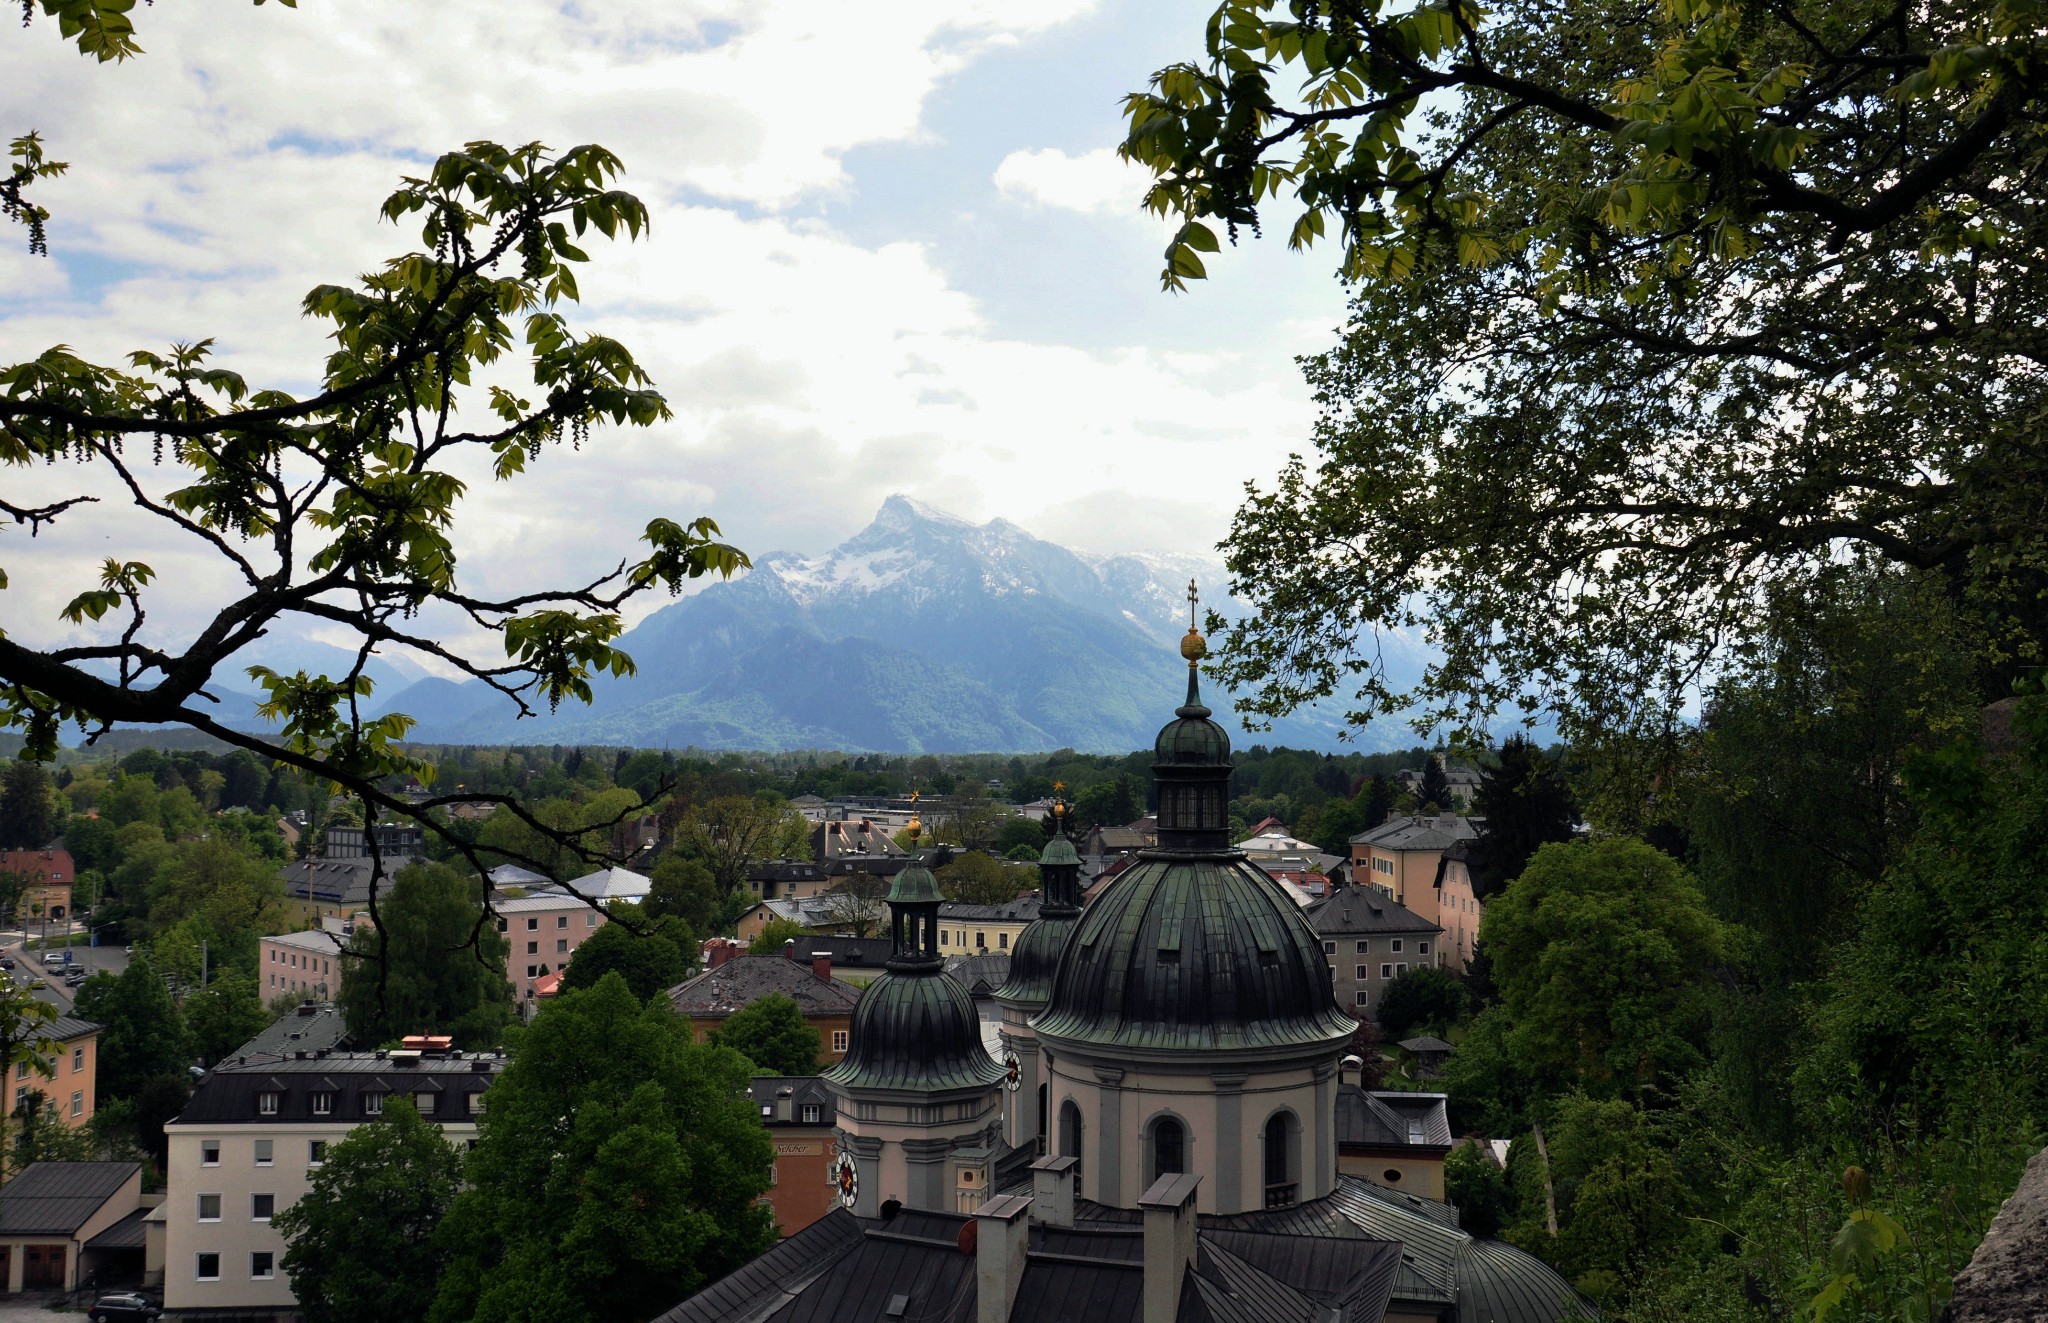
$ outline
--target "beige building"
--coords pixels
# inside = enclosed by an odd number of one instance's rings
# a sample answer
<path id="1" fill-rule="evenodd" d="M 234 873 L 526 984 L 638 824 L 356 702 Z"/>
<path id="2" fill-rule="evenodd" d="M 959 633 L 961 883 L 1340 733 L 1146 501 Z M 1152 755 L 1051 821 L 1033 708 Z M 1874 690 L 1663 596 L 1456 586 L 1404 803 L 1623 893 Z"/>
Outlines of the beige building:
<path id="1" fill-rule="evenodd" d="M 1011 951 L 1026 927 L 1039 918 L 1042 898 L 1032 895 L 997 905 L 975 905 L 952 902 L 941 903 L 938 912 L 939 950 L 942 957 Z"/>
<path id="2" fill-rule="evenodd" d="M 1439 962 L 1440 929 L 1374 887 L 1355 885 L 1342 887 L 1307 912 L 1329 966 L 1331 988 L 1340 1007 L 1357 1019 L 1376 1019 L 1386 986 L 1413 969 L 1435 965 Z"/>
<path id="3" fill-rule="evenodd" d="M 485 1092 L 504 1063 L 497 1055 L 414 1050 L 235 1057 L 218 1066 L 199 1083 L 181 1114 L 166 1126 L 169 1154 L 164 1211 L 164 1305 L 166 1312 L 283 1320 L 295 1317 L 296 1303 L 281 1265 L 285 1246 L 271 1219 L 306 1193 L 330 1146 L 360 1125 L 376 1123 L 391 1097 L 407 1098 L 455 1144 L 472 1143 Z"/>
<path id="4" fill-rule="evenodd" d="M 141 1207 L 141 1164 L 134 1162 L 40 1162 L 30 1164 L 0 1191 L 0 1282 L 9 1293 L 76 1289 L 83 1264 L 94 1249 L 93 1242 L 138 1213 Z"/>
<path id="5" fill-rule="evenodd" d="M 1376 828 L 1351 838 L 1352 882 L 1374 886 L 1429 923 L 1441 926 L 1443 908 L 1440 896 L 1440 859 L 1452 844 L 1477 840 L 1477 820 L 1449 814 L 1426 817 L 1395 817 Z"/>

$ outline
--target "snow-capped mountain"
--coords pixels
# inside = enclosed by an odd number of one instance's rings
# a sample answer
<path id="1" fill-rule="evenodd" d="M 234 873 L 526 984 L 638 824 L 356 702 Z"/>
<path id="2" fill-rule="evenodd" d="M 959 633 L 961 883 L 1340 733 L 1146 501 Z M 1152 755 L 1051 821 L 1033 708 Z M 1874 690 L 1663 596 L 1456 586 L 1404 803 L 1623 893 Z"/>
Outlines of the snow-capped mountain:
<path id="1" fill-rule="evenodd" d="M 1174 646 L 1187 624 L 1186 586 L 1191 577 L 1228 617 L 1242 609 L 1221 597 L 1226 577 L 1220 562 L 1173 555 L 1089 556 L 1037 538 L 1001 518 L 977 525 L 902 496 L 892 496 L 862 532 L 820 556 L 772 553 L 738 581 L 718 584 L 653 614 L 621 641 L 640 666 L 638 677 L 599 684 L 596 703 L 538 721 L 515 722 L 494 702 L 465 717 L 424 720 L 418 738 L 470 742 L 563 742 L 739 748 L 934 751 L 1128 750 L 1146 746 L 1180 700 L 1186 676 Z M 1288 719 L 1257 739 L 1300 747 L 1337 748 L 1338 721 L 1311 711 Z M 406 692 L 390 696 L 391 707 L 419 715 L 463 712 L 457 696 L 437 689 L 430 704 L 408 705 Z M 1207 699 L 1229 723 L 1227 698 L 1211 686 Z M 1410 733 L 1390 723 L 1384 739 L 1405 745 Z"/>

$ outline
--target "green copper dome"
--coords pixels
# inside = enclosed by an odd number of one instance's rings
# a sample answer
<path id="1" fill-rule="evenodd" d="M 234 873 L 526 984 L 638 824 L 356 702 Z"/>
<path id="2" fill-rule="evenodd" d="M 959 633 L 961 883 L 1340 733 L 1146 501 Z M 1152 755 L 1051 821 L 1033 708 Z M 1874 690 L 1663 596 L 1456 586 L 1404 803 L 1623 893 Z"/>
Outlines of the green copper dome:
<path id="1" fill-rule="evenodd" d="M 1072 842 L 1064 833 L 1053 837 L 1040 852 L 1039 862 L 1042 867 L 1079 866 L 1080 859 Z"/>
<path id="2" fill-rule="evenodd" d="M 1033 1008 L 1046 1004 L 1060 959 L 1080 914 L 1079 856 L 1065 831 L 1062 811 L 1057 831 L 1040 854 L 1040 875 L 1043 900 L 1039 918 L 1025 928 L 1012 948 L 1007 981 L 994 995 L 1001 1002 Z"/>
<path id="3" fill-rule="evenodd" d="M 864 991 L 851 1016 L 848 1053 L 822 1074 L 827 1081 L 843 1087 L 910 1091 L 985 1088 L 999 1084 L 1006 1072 L 983 1047 L 979 1017 L 971 994 L 951 975 L 936 971 L 906 974 L 891 971 L 880 976 Z"/>
<path id="4" fill-rule="evenodd" d="M 888 904 L 935 904 L 943 902 L 944 897 L 932 872 L 924 865 L 921 854 L 913 859 L 912 863 L 897 874 L 885 898 Z"/>
<path id="5" fill-rule="evenodd" d="M 1230 760 L 1230 741 L 1224 729 L 1211 719 L 1211 710 L 1201 702 L 1196 669 L 1190 664 L 1186 702 L 1176 712 L 1176 719 L 1162 728 L 1155 741 L 1155 762 L 1177 766 L 1206 766 L 1227 765 Z"/>

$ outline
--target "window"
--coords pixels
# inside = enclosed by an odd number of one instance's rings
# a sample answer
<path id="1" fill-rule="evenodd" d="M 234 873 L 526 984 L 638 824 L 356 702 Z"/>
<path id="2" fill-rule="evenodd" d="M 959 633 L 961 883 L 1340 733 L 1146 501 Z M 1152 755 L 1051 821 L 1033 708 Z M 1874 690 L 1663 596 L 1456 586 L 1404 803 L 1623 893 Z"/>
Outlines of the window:
<path id="1" fill-rule="evenodd" d="M 1369 976 L 1369 966 L 1361 964 L 1355 967 L 1355 979 L 1361 981 L 1366 980 Z"/>
<path id="2" fill-rule="evenodd" d="M 82 1090 L 72 1092 L 70 1103 L 70 1115 L 75 1118 L 83 1116 L 84 1094 Z"/>
<path id="3" fill-rule="evenodd" d="M 1390 980 L 1393 976 L 1393 965 L 1389 963 L 1382 963 L 1380 966 L 1380 978 L 1383 980 Z"/>
<path id="4" fill-rule="evenodd" d="M 1333 941 L 1324 941 L 1323 946 L 1324 954 L 1334 955 L 1336 950 L 1336 943 Z"/>
<path id="5" fill-rule="evenodd" d="M 1369 1007 L 1370 1003 L 1368 990 L 1363 989 L 1355 990 L 1354 997 L 1354 1005 L 1362 1008 Z"/>
<path id="6" fill-rule="evenodd" d="M 75 1048 L 72 1053 L 72 1073 L 81 1073 L 84 1069 L 85 1052 L 83 1047 Z"/>
<path id="7" fill-rule="evenodd" d="M 201 1166 L 218 1166 L 220 1162 L 220 1152 L 221 1146 L 219 1141 L 201 1141 Z"/>
<path id="8" fill-rule="evenodd" d="M 311 1140 L 308 1145 L 309 1159 L 309 1165 L 316 1167 L 323 1165 L 327 1144 L 324 1140 Z"/>
<path id="9" fill-rule="evenodd" d="M 801 1106 L 800 1121 L 805 1124 L 818 1124 L 821 1120 L 821 1106 L 817 1104 L 805 1104 Z"/>
<path id="10" fill-rule="evenodd" d="M 1009 943 L 1009 936 L 1006 932 L 999 935 L 999 949 L 1007 950 Z"/>
<path id="11" fill-rule="evenodd" d="M 538 919 L 535 917 L 529 917 L 526 921 L 526 927 L 528 931 L 536 931 L 538 928 Z"/>
<path id="12" fill-rule="evenodd" d="M 1079 1160 L 1083 1155 L 1083 1124 L 1079 1108 L 1071 1098 L 1061 1104 L 1058 1142 L 1060 1155 L 1073 1157 Z"/>
<path id="13" fill-rule="evenodd" d="M 274 1116 L 278 1113 L 279 1095 L 275 1092 L 266 1091 L 258 1094 L 257 1098 L 259 1115 Z"/>
<path id="14" fill-rule="evenodd" d="M 251 1220 L 259 1222 L 269 1222 L 274 1215 L 275 1203 L 275 1193 L 254 1193 L 251 1197 Z"/>
<path id="15" fill-rule="evenodd" d="M 199 1193 L 196 1198 L 197 1210 L 197 1219 L 202 1222 L 216 1222 L 221 1220 L 221 1195 L 217 1193 Z"/>
<path id="16" fill-rule="evenodd" d="M 1401 953 L 1403 950 L 1403 939 L 1397 938 L 1392 938 L 1390 945 L 1390 950 L 1395 953 Z"/>
<path id="17" fill-rule="evenodd" d="M 504 933 L 508 931 L 509 924 L 507 920 L 500 918 L 496 922 L 497 929 L 500 933 Z"/>
<path id="18" fill-rule="evenodd" d="M 978 949 L 986 949 L 986 938 L 984 932 L 977 931 L 975 935 L 976 941 L 975 943 Z"/>
<path id="19" fill-rule="evenodd" d="M 538 953 L 539 945 L 537 941 L 529 941 L 526 945 L 527 954 L 533 955 Z"/>
<path id="20" fill-rule="evenodd" d="M 594 911 L 585 914 L 586 928 L 594 928 L 598 925 L 600 916 Z"/>
<path id="21" fill-rule="evenodd" d="M 947 945 L 949 941 L 949 933 L 942 929 L 940 932 L 940 945 L 943 946 Z"/>
<path id="22" fill-rule="evenodd" d="M 849 1030 L 833 1030 L 832 1035 L 832 1051 L 843 1053 L 848 1050 L 849 1042 Z"/>
<path id="23" fill-rule="evenodd" d="M 24 1080 L 28 1077 L 29 1063 L 26 1059 L 17 1063 L 16 1072 L 16 1080 Z"/>
<path id="24" fill-rule="evenodd" d="M 1161 1117 L 1154 1122 L 1152 1140 L 1152 1180 L 1164 1175 L 1181 1173 L 1185 1170 L 1186 1150 L 1186 1132 L 1181 1123 L 1173 1117 Z"/>
<path id="25" fill-rule="evenodd" d="M 251 1265 L 250 1273 L 252 1280 L 271 1280 L 274 1276 L 274 1253 L 269 1251 L 257 1251 L 251 1253 L 250 1261 Z"/>
<path id="26" fill-rule="evenodd" d="M 363 1096 L 363 1110 L 366 1115 L 381 1116 L 383 1108 L 384 1094 L 376 1092 L 366 1092 Z"/>
<path id="27" fill-rule="evenodd" d="M 333 1096 L 331 1092 L 317 1092 L 312 1095 L 311 1106 L 312 1114 L 318 1116 L 332 1115 L 332 1108 Z"/>
<path id="28" fill-rule="evenodd" d="M 218 1281 L 220 1276 L 220 1254 L 216 1252 L 202 1252 L 195 1255 L 195 1278 L 200 1281 Z"/>
<path id="29" fill-rule="evenodd" d="M 264 1167 L 273 1165 L 273 1141 L 268 1139 L 259 1139 L 254 1142 L 254 1165 Z"/>
<path id="30" fill-rule="evenodd" d="M 567 953 L 569 949 L 569 944 L 567 939 L 558 939 L 556 946 L 556 953 Z"/>
<path id="31" fill-rule="evenodd" d="M 1430 952 L 1430 942 L 1426 940 L 1418 941 L 1418 953 L 1422 955 L 1428 955 Z"/>
<path id="32" fill-rule="evenodd" d="M 1407 962 L 1398 962 L 1395 967 L 1396 976 L 1405 975 L 1409 967 Z"/>
<path id="33" fill-rule="evenodd" d="M 465 1095 L 466 1113 L 473 1116 L 485 1110 L 486 1098 L 481 1092 L 471 1092 Z M 474 1147 L 474 1140 L 470 1140 L 471 1146 Z"/>
<path id="34" fill-rule="evenodd" d="M 1358 940 L 1355 945 L 1355 953 L 1364 954 L 1370 952 L 1370 942 L 1367 938 L 1366 940 Z"/>
<path id="35" fill-rule="evenodd" d="M 414 1103 L 416 1111 L 423 1117 L 431 1117 L 436 1109 L 436 1094 L 432 1092 L 420 1092 L 415 1094 Z"/>
<path id="36" fill-rule="evenodd" d="M 1295 1182 L 1293 1158 L 1294 1139 L 1292 1118 L 1285 1112 L 1273 1114 L 1264 1130 L 1264 1167 L 1266 1191 L 1266 1207 L 1271 1208 L 1292 1206 L 1298 1200 L 1298 1190 Z"/>
<path id="37" fill-rule="evenodd" d="M 557 925 L 558 929 L 566 929 L 569 925 L 567 915 L 557 916 Z"/>

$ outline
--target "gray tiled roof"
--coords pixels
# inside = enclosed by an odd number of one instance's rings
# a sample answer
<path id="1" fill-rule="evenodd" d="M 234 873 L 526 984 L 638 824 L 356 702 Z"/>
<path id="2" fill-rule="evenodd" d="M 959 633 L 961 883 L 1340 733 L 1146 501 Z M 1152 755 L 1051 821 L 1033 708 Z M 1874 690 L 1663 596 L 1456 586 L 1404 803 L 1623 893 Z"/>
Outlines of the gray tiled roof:
<path id="1" fill-rule="evenodd" d="M 296 1052 L 330 1051 L 346 1046 L 347 1034 L 343 1017 L 338 1008 L 329 1002 L 304 1003 L 284 1014 L 241 1046 L 232 1056 L 275 1055 L 287 1058 Z"/>
<path id="2" fill-rule="evenodd" d="M 751 1082 L 750 1091 L 762 1124 L 770 1128 L 787 1125 L 832 1125 L 836 1118 L 836 1098 L 819 1076 L 757 1076 Z M 785 1120 L 778 1114 L 783 1090 L 789 1090 L 789 1117 Z M 819 1107 L 819 1120 L 807 1122 L 802 1119 L 804 1106 Z"/>
<path id="3" fill-rule="evenodd" d="M 0 1236 L 37 1235 L 73 1236 L 132 1178 L 142 1170 L 137 1162 L 38 1162 L 30 1164 L 0 1192 Z"/>
<path id="4" fill-rule="evenodd" d="M 1419 817 L 1395 817 L 1378 827 L 1351 837 L 1352 845 L 1370 845 L 1393 851 L 1413 851 L 1442 850 L 1457 841 L 1476 839 L 1480 820 L 1453 814 Z"/>
<path id="5" fill-rule="evenodd" d="M 860 989 L 839 980 L 817 978 L 801 946 L 796 961 L 780 955 L 737 955 L 671 989 L 668 996 L 677 1013 L 694 1017 L 715 1017 L 729 1015 L 769 995 L 781 995 L 797 1002 L 807 1017 L 849 1015 L 859 999 Z"/>
<path id="6" fill-rule="evenodd" d="M 139 1207 L 86 1242 L 84 1248 L 97 1251 L 124 1249 L 129 1250 L 142 1249 L 146 1246 L 145 1217 L 150 1210 Z"/>
<path id="7" fill-rule="evenodd" d="M 1337 890 L 1330 896 L 1308 908 L 1305 912 L 1311 926 L 1319 935 L 1337 937 L 1361 934 L 1399 933 L 1432 933 L 1441 931 L 1440 927 L 1420 917 L 1370 885 L 1350 885 Z"/>
<path id="8" fill-rule="evenodd" d="M 941 921 L 973 922 L 982 921 L 1030 922 L 1038 919 L 1042 901 L 1039 895 L 1030 895 L 997 905 L 977 905 L 954 902 L 943 902 L 938 909 Z"/>
<path id="9" fill-rule="evenodd" d="M 1337 1136 L 1339 1144 L 1386 1148 L 1416 1147 L 1447 1150 L 1453 1142 L 1447 1115 L 1447 1095 L 1439 1093 L 1413 1093 L 1398 1091 L 1364 1091 L 1355 1084 L 1345 1084 L 1339 1089 L 1336 1107 Z"/>

